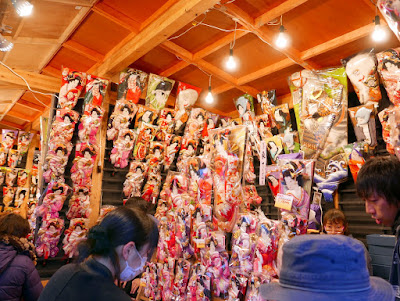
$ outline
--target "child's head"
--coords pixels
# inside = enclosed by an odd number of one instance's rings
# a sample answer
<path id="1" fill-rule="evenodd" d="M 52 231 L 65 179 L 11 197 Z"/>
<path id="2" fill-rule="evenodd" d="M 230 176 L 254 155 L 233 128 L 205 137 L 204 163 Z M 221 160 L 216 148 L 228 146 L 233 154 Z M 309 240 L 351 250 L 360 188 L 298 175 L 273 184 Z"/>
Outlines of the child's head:
<path id="1" fill-rule="evenodd" d="M 328 234 L 335 235 L 335 234 L 348 235 L 348 224 L 346 218 L 344 214 L 341 210 L 335 209 L 331 209 L 325 213 L 323 220 L 324 231 Z"/>

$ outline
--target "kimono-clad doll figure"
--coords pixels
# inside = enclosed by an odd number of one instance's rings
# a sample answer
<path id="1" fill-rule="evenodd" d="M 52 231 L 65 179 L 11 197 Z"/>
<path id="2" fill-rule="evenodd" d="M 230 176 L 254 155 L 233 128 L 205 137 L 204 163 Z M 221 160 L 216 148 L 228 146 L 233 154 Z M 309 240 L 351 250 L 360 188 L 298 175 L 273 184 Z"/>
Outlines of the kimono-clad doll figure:
<path id="1" fill-rule="evenodd" d="M 179 211 L 177 213 L 176 230 L 177 254 L 178 258 L 190 259 L 193 255 L 193 248 L 190 243 L 190 235 L 191 217 L 189 208 L 183 207 L 177 210 Z"/>
<path id="2" fill-rule="evenodd" d="M 399 49 L 398 48 L 394 49 L 388 49 L 382 52 L 377 53 L 378 67 L 377 67 L 386 90 L 389 98 L 392 103 L 397 107 L 400 103 L 400 88 L 398 84 L 400 76 L 400 60 Z"/>
<path id="3" fill-rule="evenodd" d="M 211 205 L 212 188 L 213 186 L 211 169 L 206 165 L 209 165 L 204 155 L 192 158 L 188 159 L 187 163 L 189 166 L 189 194 L 196 199 L 196 203 L 200 203 L 204 204 Z"/>
<path id="4" fill-rule="evenodd" d="M 265 114 L 271 115 L 272 111 L 271 110 L 272 107 L 276 106 L 277 101 L 276 96 L 276 90 L 272 90 L 268 91 L 264 91 L 258 94 L 257 95 L 257 99 L 261 106 L 262 113 Z"/>
<path id="5" fill-rule="evenodd" d="M 165 147 L 164 166 L 164 170 L 168 170 L 173 162 L 174 162 L 176 155 L 180 149 L 181 147 L 182 137 L 180 136 L 173 136 L 171 139 L 169 144 Z"/>
<path id="6" fill-rule="evenodd" d="M 245 185 L 244 188 L 245 203 L 245 207 L 249 210 L 250 210 L 252 205 L 254 206 L 258 206 L 261 204 L 262 200 L 262 199 L 258 194 L 255 185 Z"/>
<path id="7" fill-rule="evenodd" d="M 1 147 L 0 148 L 0 166 L 4 166 L 5 165 L 7 161 L 8 149 Z"/>
<path id="8" fill-rule="evenodd" d="M 142 105 L 138 105 L 138 110 L 136 114 L 135 123 L 134 128 L 136 129 L 141 127 L 142 123 L 145 123 L 153 125 L 158 116 L 158 111 L 149 107 L 147 107 Z"/>
<path id="9" fill-rule="evenodd" d="M 211 149 L 209 130 L 215 129 L 218 119 L 219 116 L 215 114 L 208 113 L 209 116 L 206 118 L 204 126 L 202 132 L 201 130 L 200 144 L 199 142 L 198 154 L 205 154 L 209 153 L 210 147 Z"/>
<path id="10" fill-rule="evenodd" d="M 238 224 L 235 227 L 233 231 L 232 242 L 232 254 L 230 262 L 230 268 L 236 272 L 240 271 L 242 273 L 248 273 L 252 270 L 253 266 L 253 255 L 256 237 L 255 232 L 257 226 L 257 222 L 255 217 L 251 215 L 243 215 L 240 219 Z"/>
<path id="11" fill-rule="evenodd" d="M 160 237 L 158 242 L 157 251 L 157 260 L 160 262 L 165 262 L 169 258 L 175 258 L 176 252 L 175 226 L 175 224 L 169 215 L 166 217 L 161 218 L 159 227 Z"/>
<path id="12" fill-rule="evenodd" d="M 141 189 L 147 174 L 147 164 L 144 163 L 139 161 L 133 161 L 130 163 L 130 167 L 129 172 L 126 177 L 123 190 L 125 197 L 129 198 L 132 197 L 140 197 L 141 195 Z"/>
<path id="13" fill-rule="evenodd" d="M 178 85 L 177 96 L 175 106 L 175 135 L 182 135 L 189 117 L 189 110 L 194 104 L 197 100 L 201 91 L 201 89 L 197 87 L 193 86 L 181 82 L 180 81 Z"/>
<path id="14" fill-rule="evenodd" d="M 368 104 L 377 105 L 382 97 L 379 86 L 379 79 L 377 69 L 377 61 L 374 49 L 369 49 L 341 60 L 342 64 L 345 66 L 347 75 L 353 85 L 355 91 L 361 104 Z"/>
<path id="15" fill-rule="evenodd" d="M 261 141 L 271 137 L 274 135 L 272 135 L 271 126 L 270 115 L 266 114 L 258 116 L 256 116 L 255 119 L 258 130 L 258 132 Z"/>
<path id="16" fill-rule="evenodd" d="M 37 190 L 38 182 L 39 181 L 38 174 L 38 169 L 32 169 L 31 174 L 30 191 L 30 198 L 34 198 L 36 194 Z"/>
<path id="17" fill-rule="evenodd" d="M 150 170 L 160 170 L 161 172 L 161 165 L 163 164 L 164 158 L 164 144 L 160 142 L 158 142 L 152 141 L 150 144 L 149 153 L 146 158 L 146 161 L 149 166 Z"/>
<path id="18" fill-rule="evenodd" d="M 138 108 L 136 105 L 125 100 L 118 100 L 115 107 L 113 112 L 108 122 L 107 133 L 107 140 L 115 140 L 118 136 L 119 131 L 123 129 L 127 129 L 129 126 L 138 110 Z"/>
<path id="19" fill-rule="evenodd" d="M 257 228 L 257 240 L 255 246 L 253 269 L 253 272 L 256 273 L 267 275 L 271 278 L 277 276 L 277 268 L 276 263 L 278 250 L 279 234 L 279 226 L 277 221 L 270 220 L 264 218 Z"/>
<path id="20" fill-rule="evenodd" d="M 213 240 L 211 240 L 209 249 L 209 260 L 210 264 L 207 267 L 207 271 L 211 273 L 213 277 L 213 292 L 214 296 L 219 298 L 226 299 L 228 291 L 230 284 L 230 280 L 231 274 L 228 263 L 229 257 L 228 253 L 225 251 L 217 251 Z"/>
<path id="21" fill-rule="evenodd" d="M 82 90 L 86 83 L 86 74 L 81 72 L 76 71 L 68 68 L 63 68 L 62 73 L 62 85 L 60 89 L 58 101 L 58 107 L 63 109 L 67 108 L 71 109 L 74 108 L 80 95 Z"/>
<path id="22" fill-rule="evenodd" d="M 74 188 L 74 192 L 69 202 L 69 209 L 66 215 L 68 219 L 73 220 L 71 219 L 78 218 L 89 218 L 89 216 L 91 211 L 90 206 L 90 189 L 87 187 L 81 186 L 77 186 L 75 187 Z"/>
<path id="23" fill-rule="evenodd" d="M 8 167 L 12 168 L 16 168 L 20 159 L 20 155 L 18 150 L 11 149 L 8 156 L 7 163 Z"/>
<path id="24" fill-rule="evenodd" d="M 65 201 L 70 191 L 70 187 L 63 183 L 55 182 L 51 182 L 48 187 L 46 194 L 41 205 L 37 207 L 36 214 L 43 217 L 48 215 L 52 218 L 59 218 L 59 212 L 62 208 Z"/>
<path id="25" fill-rule="evenodd" d="M 170 271 L 169 267 L 167 262 L 165 262 L 161 271 L 161 278 L 160 280 L 162 288 L 162 300 L 168 301 L 172 301 L 173 299 L 173 285 L 174 277 L 173 272 Z"/>
<path id="26" fill-rule="evenodd" d="M 91 104 L 94 106 L 101 106 L 106 92 L 109 81 L 89 74 L 87 76 L 86 92 L 84 100 L 84 105 Z"/>
<path id="27" fill-rule="evenodd" d="M 146 106 L 147 106 L 156 110 L 160 110 L 164 108 L 171 91 L 175 82 L 175 81 L 170 79 L 153 74 L 150 74 L 149 78 L 147 94 L 146 99 Z"/>
<path id="28" fill-rule="evenodd" d="M 68 158 L 72 148 L 72 144 L 70 142 L 64 143 L 55 141 L 50 143 L 49 150 L 45 160 L 43 177 L 47 183 L 51 181 L 51 179 L 56 179 L 64 176 L 65 171 L 65 167 L 68 162 Z"/>
<path id="29" fill-rule="evenodd" d="M 163 108 L 165 109 L 161 110 L 160 115 L 157 122 L 158 128 L 158 130 L 156 135 L 156 139 L 159 141 L 165 141 L 165 134 L 172 134 L 174 129 L 175 122 L 174 117 L 175 112 L 171 109 Z"/>
<path id="30" fill-rule="evenodd" d="M 190 270 L 191 265 L 189 261 L 182 259 L 178 259 L 176 266 L 175 277 L 173 287 L 173 295 L 175 296 L 175 300 L 180 300 L 182 301 L 186 299 L 186 288 L 189 280 L 189 276 Z"/>
<path id="31" fill-rule="evenodd" d="M 244 166 L 243 170 L 244 170 L 243 176 L 245 180 L 249 183 L 253 184 L 256 178 L 256 176 L 254 166 L 254 160 L 252 152 L 250 140 L 246 141 L 245 151 Z"/>
<path id="32" fill-rule="evenodd" d="M 19 170 L 18 173 L 17 185 L 20 187 L 25 187 L 28 181 L 29 171 L 27 170 Z"/>
<path id="33" fill-rule="evenodd" d="M 5 185 L 8 187 L 16 186 L 17 182 L 18 170 L 16 169 L 7 168 L 6 170 Z"/>
<path id="34" fill-rule="evenodd" d="M 42 224 L 38 232 L 38 237 L 35 244 L 36 248 L 37 256 L 40 257 L 44 257 L 45 260 L 50 257 L 54 257 L 58 254 L 59 250 L 57 246 L 64 226 L 64 220 L 59 218 L 51 218 L 49 219 L 45 219 Z"/>
<path id="35" fill-rule="evenodd" d="M 18 135 L 18 141 L 17 148 L 20 153 L 21 156 L 23 156 L 28 150 L 34 134 L 27 132 L 20 131 Z"/>
<path id="36" fill-rule="evenodd" d="M 91 180 L 93 168 L 97 153 L 97 149 L 94 145 L 87 143 L 81 143 L 76 145 L 76 156 L 73 161 L 73 165 L 71 168 L 71 179 L 74 185 L 83 186 L 91 186 Z"/>
<path id="37" fill-rule="evenodd" d="M 70 259 L 74 257 L 78 256 L 78 244 L 86 239 L 86 234 L 88 230 L 86 226 L 86 220 L 82 219 L 71 220 L 70 227 L 66 230 L 65 230 L 63 242 L 63 248 L 66 257 Z"/>
<path id="38" fill-rule="evenodd" d="M 7 171 L 7 168 L 1 167 L 0 168 L 0 186 L 4 184 L 5 182 L 6 175 Z"/>
<path id="39" fill-rule="evenodd" d="M 128 159 L 131 152 L 133 148 L 135 141 L 135 134 L 133 130 L 128 129 L 120 130 L 118 138 L 115 142 L 110 156 L 110 160 L 113 165 L 118 168 L 125 168 L 128 164 Z"/>
<path id="40" fill-rule="evenodd" d="M 139 70 L 128 68 L 120 73 L 119 83 L 118 90 L 118 99 L 124 99 L 135 104 L 139 103 L 140 96 L 145 87 L 147 80 L 148 74 Z"/>
<path id="41" fill-rule="evenodd" d="M 50 140 L 57 139 L 69 142 L 72 139 L 73 133 L 75 129 L 75 125 L 79 118 L 79 113 L 68 109 L 58 109 L 56 112 L 56 116 L 51 129 L 50 136 Z"/>
<path id="42" fill-rule="evenodd" d="M 248 283 L 246 295 L 246 301 L 263 301 L 263 299 L 261 296 L 260 288 L 261 284 L 268 283 L 270 282 L 270 278 L 264 274 L 252 273 L 248 279 Z"/>
<path id="43" fill-rule="evenodd" d="M 79 131 L 78 130 L 78 135 L 81 142 L 87 142 L 94 143 L 96 140 L 96 135 L 101 123 L 104 114 L 104 110 L 99 106 L 95 106 L 91 104 L 85 105 L 85 110 L 83 115 L 81 118 L 80 123 L 78 127 Z"/>
<path id="44" fill-rule="evenodd" d="M 184 137 L 189 137 L 189 139 L 193 139 L 195 140 L 199 139 L 204 128 L 206 119 L 207 117 L 207 113 L 204 109 L 198 108 L 193 108 L 191 111 L 185 130 Z"/>
<path id="45" fill-rule="evenodd" d="M 194 157 L 196 154 L 197 145 L 198 145 L 197 141 L 192 139 L 185 139 L 188 137 L 184 137 L 182 141 L 182 144 L 177 163 L 178 170 L 180 171 L 184 170 L 186 165 L 186 161 L 190 158 Z"/>
<path id="46" fill-rule="evenodd" d="M 24 203 L 27 198 L 28 194 L 28 190 L 29 189 L 25 188 L 18 187 L 15 197 L 14 202 L 14 207 L 16 208 L 20 208 Z"/>
<path id="47" fill-rule="evenodd" d="M 247 285 L 247 281 L 248 281 L 247 277 L 241 274 L 232 274 L 231 281 L 231 285 L 228 292 L 228 299 L 226 300 L 233 301 L 239 301 L 244 300 L 245 295 L 246 293 Z"/>
<path id="48" fill-rule="evenodd" d="M 155 202 L 156 199 L 160 191 L 162 178 L 160 173 L 153 174 L 155 173 L 149 173 L 147 182 L 146 183 L 143 188 L 143 191 L 141 197 L 148 202 Z"/>
<path id="49" fill-rule="evenodd" d="M 12 187 L 8 186 L 7 187 L 3 187 L 3 204 L 5 208 L 12 206 L 16 190 L 16 187 Z"/>
<path id="50" fill-rule="evenodd" d="M 156 278 L 156 274 L 154 272 L 154 268 L 155 264 L 151 262 L 147 262 L 143 273 L 142 274 L 140 281 L 140 286 L 144 287 L 143 293 L 145 297 L 154 300 L 155 295 L 153 289 L 157 287 L 157 283 L 153 282 Z M 154 286 L 152 285 L 155 284 Z"/>
<path id="51" fill-rule="evenodd" d="M 255 117 L 254 111 L 254 107 L 253 98 L 250 94 L 245 94 L 241 96 L 234 100 L 235 106 L 237 109 L 242 120 L 243 124 L 247 124 L 250 122 L 254 121 L 254 115 Z"/>
<path id="52" fill-rule="evenodd" d="M 148 153 L 148 149 L 150 145 L 150 142 L 154 139 L 154 135 L 156 131 L 156 127 L 152 125 L 144 123 L 142 123 L 141 127 L 140 127 L 136 143 L 134 149 L 133 155 L 135 159 L 141 161 L 145 159 Z"/>
<path id="53" fill-rule="evenodd" d="M 277 161 L 278 156 L 283 153 L 283 147 L 281 138 L 278 136 L 274 136 L 272 137 L 267 139 L 267 147 L 268 153 L 270 157 L 272 163 L 275 164 Z"/>
<path id="54" fill-rule="evenodd" d="M 211 278 L 206 271 L 206 267 L 199 263 L 198 263 L 194 265 L 193 264 L 188 283 L 187 291 L 186 300 L 191 301 L 211 301 Z"/>
<path id="55" fill-rule="evenodd" d="M 281 168 L 280 178 L 281 186 L 281 193 L 293 198 L 292 207 L 290 211 L 303 220 L 308 220 L 309 215 L 311 183 L 312 183 L 314 167 L 314 161 L 310 160 L 280 160 L 279 164 Z"/>
<path id="56" fill-rule="evenodd" d="M 18 132 L 18 131 L 2 129 L 2 141 L 1 145 L 3 149 L 7 152 L 12 149 L 15 142 L 17 138 Z"/>

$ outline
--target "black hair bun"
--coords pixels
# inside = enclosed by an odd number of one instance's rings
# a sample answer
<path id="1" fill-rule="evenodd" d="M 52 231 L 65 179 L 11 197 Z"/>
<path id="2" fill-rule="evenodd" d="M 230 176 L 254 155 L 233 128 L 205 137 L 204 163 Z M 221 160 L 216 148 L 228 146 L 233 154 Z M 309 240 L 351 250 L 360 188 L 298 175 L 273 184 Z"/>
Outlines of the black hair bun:
<path id="1" fill-rule="evenodd" d="M 97 225 L 92 228 L 89 231 L 88 235 L 88 239 L 92 241 L 92 248 L 93 254 L 98 254 L 100 255 L 108 252 L 110 248 L 110 244 L 107 231 L 102 227 L 98 225 Z"/>

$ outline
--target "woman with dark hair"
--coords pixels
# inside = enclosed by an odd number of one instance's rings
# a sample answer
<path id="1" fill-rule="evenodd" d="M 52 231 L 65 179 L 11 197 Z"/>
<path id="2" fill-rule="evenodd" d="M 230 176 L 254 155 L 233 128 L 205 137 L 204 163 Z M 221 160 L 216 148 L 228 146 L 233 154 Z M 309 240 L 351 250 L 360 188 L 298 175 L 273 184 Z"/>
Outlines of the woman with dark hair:
<path id="1" fill-rule="evenodd" d="M 139 208 L 132 208 L 120 207 L 108 213 L 100 223 L 89 230 L 87 240 L 79 245 L 79 263 L 66 265 L 57 271 L 46 286 L 39 300 L 45 301 L 82 300 L 110 301 L 117 300 L 131 301 L 130 297 L 114 284 L 114 281 L 129 281 L 142 272 L 146 262 L 151 256 L 158 243 L 158 231 L 155 221 Z"/>
<path id="2" fill-rule="evenodd" d="M 36 256 L 34 250 L 34 246 L 26 240 L 26 236 L 30 233 L 29 222 L 17 214 L 11 213 L 0 217 L 0 300 L 5 301 L 10 300 L 16 300 L 35 301 L 38 299 L 43 287 L 41 283 L 39 275 L 35 267 Z"/>

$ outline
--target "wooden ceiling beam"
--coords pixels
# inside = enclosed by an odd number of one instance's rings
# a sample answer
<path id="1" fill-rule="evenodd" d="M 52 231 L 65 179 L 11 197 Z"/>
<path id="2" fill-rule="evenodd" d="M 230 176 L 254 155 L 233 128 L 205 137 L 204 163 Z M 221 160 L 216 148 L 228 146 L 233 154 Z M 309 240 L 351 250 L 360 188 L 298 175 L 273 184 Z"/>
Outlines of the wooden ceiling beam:
<path id="1" fill-rule="evenodd" d="M 46 107 L 28 101 L 21 98 L 16 104 L 17 105 L 19 105 L 25 107 L 25 108 L 40 112 L 43 112 L 46 108 Z"/>
<path id="2" fill-rule="evenodd" d="M 130 34 L 124 42 L 117 45 L 112 51 L 112 55 L 107 56 L 94 73 L 103 77 L 111 77 L 134 62 L 155 47 L 163 42 L 174 33 L 190 22 L 199 14 L 200 15 L 220 1 L 218 0 L 179 0 L 151 23 L 144 28 L 137 34 Z"/>
<path id="3" fill-rule="evenodd" d="M 173 5 L 179 0 L 168 0 L 148 18 L 140 25 L 140 30 L 142 30 L 150 24 L 152 23 L 164 13 Z"/>
<path id="4" fill-rule="evenodd" d="M 128 16 L 116 10 L 112 7 L 102 2 L 101 2 L 93 6 L 92 10 L 103 17 L 128 30 L 133 33 L 138 33 L 140 30 L 140 23 L 132 19 Z"/>
<path id="5" fill-rule="evenodd" d="M 61 0 L 41 0 L 47 2 L 63 4 L 67 4 L 73 6 L 77 6 L 88 7 L 92 5 L 92 4 L 90 3 L 94 1 L 86 2 L 88 1 L 79 1 Z"/>
<path id="6" fill-rule="evenodd" d="M 224 5 L 226 9 L 225 13 L 232 17 L 237 19 L 239 23 L 246 27 L 246 28 L 254 33 L 266 43 L 271 47 L 285 55 L 304 68 L 311 70 L 318 69 L 319 66 L 311 62 L 302 60 L 300 56 L 300 52 L 296 49 L 292 47 L 289 47 L 285 49 L 280 49 L 276 47 L 273 41 L 274 37 L 264 28 L 258 28 L 255 24 L 254 20 L 249 15 L 233 3 L 229 3 Z"/>
<path id="7" fill-rule="evenodd" d="M 34 120 L 30 118 L 29 118 L 23 114 L 18 112 L 16 112 L 12 110 L 10 110 L 9 112 L 8 110 L 7 116 L 11 116 L 10 117 L 19 119 L 24 121 L 31 122 Z"/>
<path id="8" fill-rule="evenodd" d="M 61 82 L 61 68 L 60 70 L 49 65 L 47 66 L 46 67 L 42 69 L 42 73 L 45 74 L 56 77 L 59 77 Z"/>
<path id="9" fill-rule="evenodd" d="M 201 59 L 196 61 L 195 62 L 193 58 L 193 54 L 185 49 L 174 43 L 170 41 L 166 41 L 160 45 L 162 48 L 180 57 L 188 63 L 192 64 L 199 67 L 207 73 L 220 79 L 240 90 L 255 96 L 259 92 L 255 88 L 249 87 L 239 86 L 237 83 L 237 79 L 212 64 L 205 61 Z"/>
<path id="10" fill-rule="evenodd" d="M 15 124 L 15 123 L 3 120 L 1 120 L 0 123 L 0 125 L 2 125 L 12 128 L 20 130 L 23 130 L 24 129 L 24 125 Z"/>
<path id="11" fill-rule="evenodd" d="M 102 61 L 104 59 L 104 55 L 101 54 L 94 50 L 82 45 L 81 44 L 77 42 L 72 40 L 69 40 L 62 44 L 64 48 L 71 50 L 82 56 L 90 59 L 96 62 L 98 61 Z"/>
<path id="12" fill-rule="evenodd" d="M 6 110 L 2 113 L 0 117 L 0 121 L 4 120 L 3 119 L 9 112 L 13 107 L 16 102 L 24 95 L 25 91 L 26 90 L 22 90 L 18 92 L 17 92 L 15 96 L 12 100 L 12 102 L 8 105 Z"/>
<path id="13" fill-rule="evenodd" d="M 22 44 L 41 45 L 53 45 L 58 43 L 58 39 L 48 38 L 43 38 L 23 37 L 16 37 L 14 38 L 10 38 L 9 40 L 13 42 L 15 44 Z"/>
<path id="14" fill-rule="evenodd" d="M 161 76 L 168 77 L 176 73 L 190 65 L 188 62 L 182 60 L 182 61 L 179 62 L 161 72 L 160 73 Z"/>
<path id="15" fill-rule="evenodd" d="M 235 88 L 230 84 L 227 83 L 223 84 L 214 88 L 212 88 L 212 94 L 217 95 L 230 90 L 233 88 Z"/>
<path id="16" fill-rule="evenodd" d="M 254 19 L 254 25 L 259 28 L 264 25 L 288 12 L 301 5 L 308 1 L 309 0 L 287 0 L 281 4 L 271 9 L 265 13 Z"/>
<path id="17" fill-rule="evenodd" d="M 59 91 L 60 87 L 60 80 L 54 77 L 35 73 L 26 71 L 18 70 L 13 70 L 21 76 L 27 81 L 31 88 L 35 90 L 39 90 L 44 92 L 55 93 Z M 6 82 L 19 85 L 26 87 L 25 82 L 19 77 L 2 65 L 0 65 L 0 81 Z"/>

